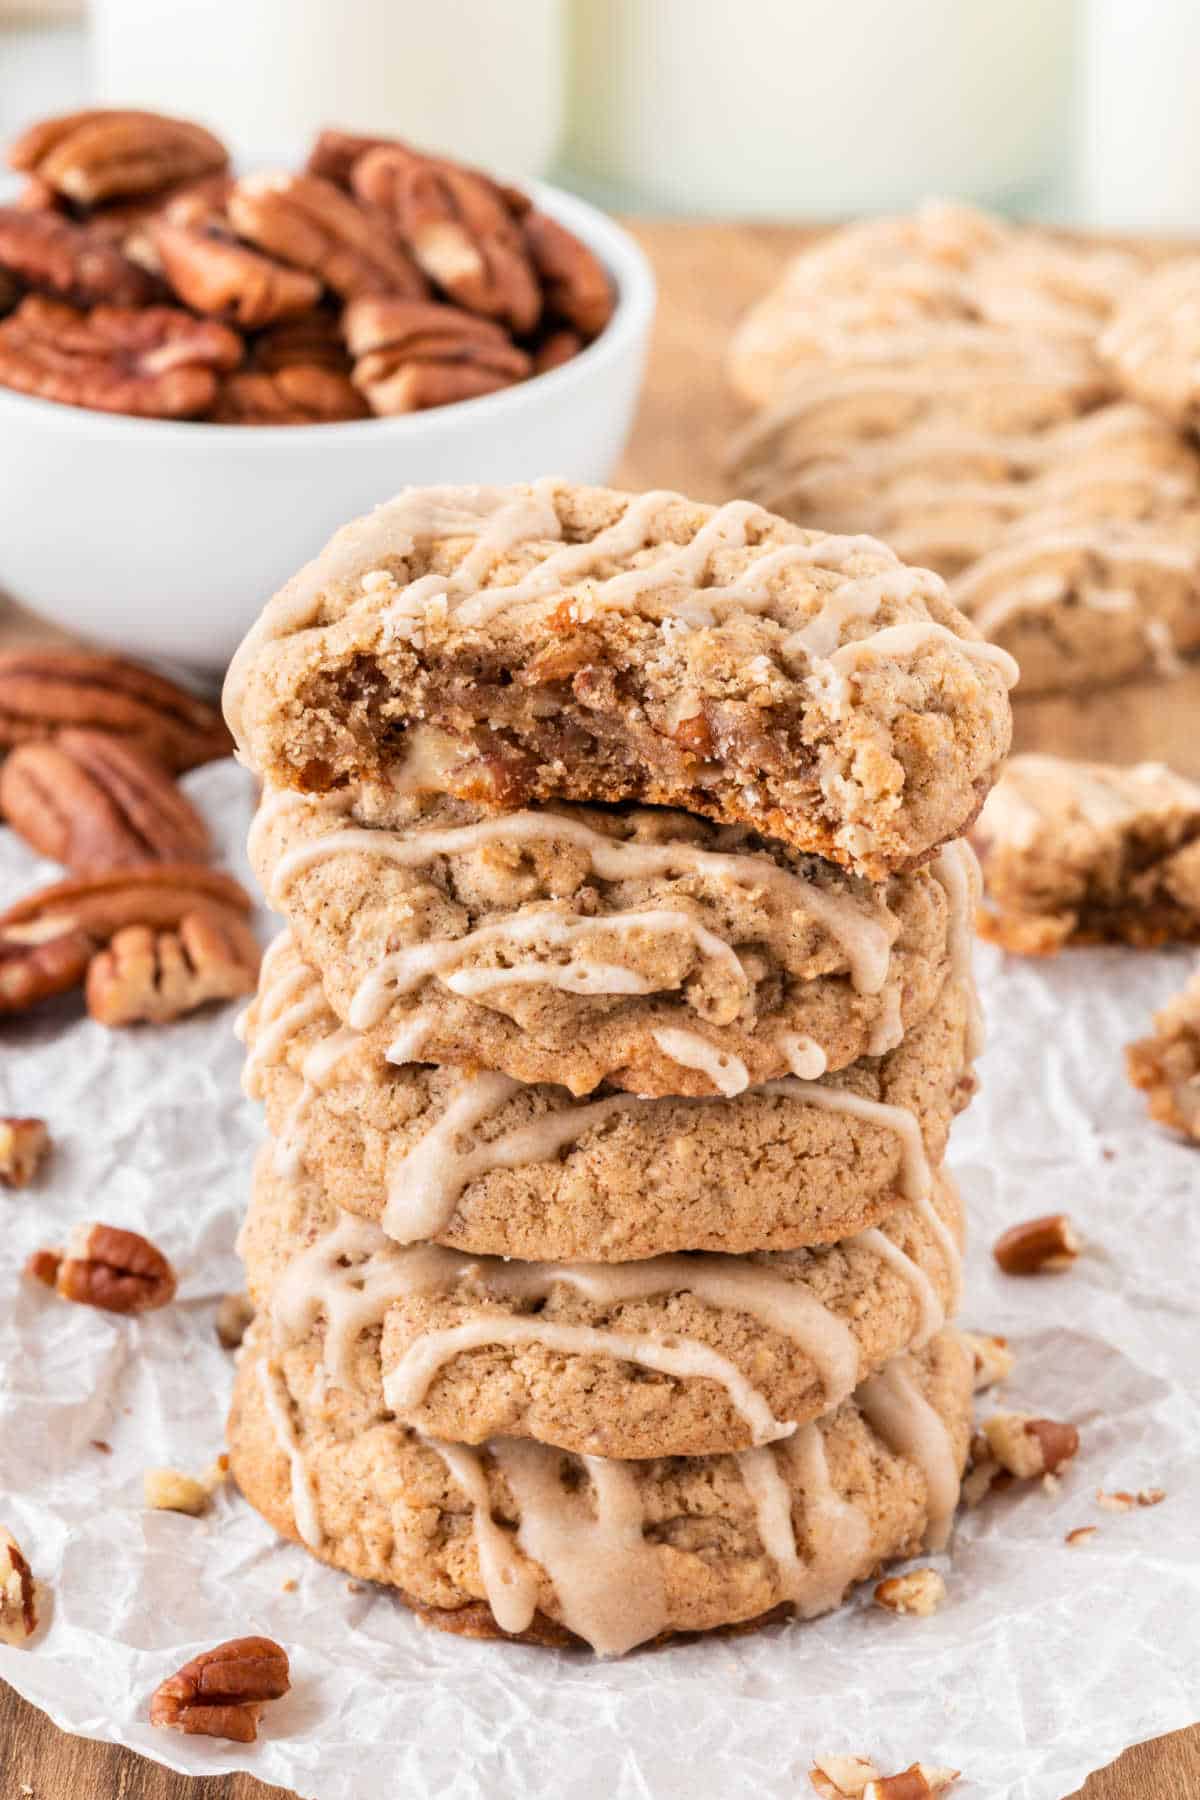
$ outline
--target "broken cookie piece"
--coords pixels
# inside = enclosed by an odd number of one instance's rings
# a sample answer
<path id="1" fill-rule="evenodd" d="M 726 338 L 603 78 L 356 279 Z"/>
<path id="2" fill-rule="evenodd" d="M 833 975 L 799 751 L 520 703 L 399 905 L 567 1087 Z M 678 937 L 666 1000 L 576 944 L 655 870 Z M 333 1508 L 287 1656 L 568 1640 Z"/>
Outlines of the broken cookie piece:
<path id="1" fill-rule="evenodd" d="M 988 801 L 973 834 L 983 865 L 987 898 L 978 923 L 982 935 L 1018 955 L 1052 955 L 1066 944 L 1125 943 L 1139 948 L 1200 939 L 1200 787 L 1157 763 L 1121 766 L 1068 760 L 1042 753 L 1013 757 Z"/>
<path id="2" fill-rule="evenodd" d="M 1193 1138 L 1200 1139 L 1200 969 L 1177 995 L 1154 1015 L 1152 1033 L 1126 1047 L 1127 1070 L 1132 1084 L 1147 1095 L 1151 1118 Z"/>

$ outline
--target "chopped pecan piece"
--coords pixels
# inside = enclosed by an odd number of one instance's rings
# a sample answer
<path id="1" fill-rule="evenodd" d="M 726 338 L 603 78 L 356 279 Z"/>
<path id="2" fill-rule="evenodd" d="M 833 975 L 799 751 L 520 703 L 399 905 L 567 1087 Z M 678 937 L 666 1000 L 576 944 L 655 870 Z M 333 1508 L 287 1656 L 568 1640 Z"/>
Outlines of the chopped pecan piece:
<path id="1" fill-rule="evenodd" d="M 862 1800 L 931 1800 L 954 1784 L 961 1772 L 954 1769 L 935 1767 L 916 1762 L 907 1769 L 891 1776 L 871 1780 L 862 1791 Z"/>
<path id="2" fill-rule="evenodd" d="M 121 250 L 89 225 L 76 224 L 54 212 L 26 210 L 18 206 L 0 207 L 0 267 L 19 285 L 83 307 L 103 302 L 124 306 L 138 306 L 159 297 L 162 290 L 150 275 L 123 254 Z"/>
<path id="3" fill-rule="evenodd" d="M 531 372 L 530 357 L 516 348 L 501 327 L 458 308 L 437 304 L 364 297 L 347 307 L 342 328 L 355 363 L 354 382 L 367 396 L 375 413 L 390 414 L 409 412 L 491 392 L 526 378 Z"/>
<path id="4" fill-rule="evenodd" d="M 211 417 L 214 422 L 229 425 L 303 425 L 355 420 L 370 417 L 370 409 L 348 375 L 322 366 L 294 364 L 272 371 L 254 369 L 234 372 L 223 380 Z"/>
<path id="5" fill-rule="evenodd" d="M 207 1511 L 212 1497 L 212 1489 L 204 1482 L 172 1468 L 158 1467 L 145 1470 L 143 1474 L 143 1493 L 145 1505 L 150 1509 L 177 1512 L 196 1517 Z"/>
<path id="6" fill-rule="evenodd" d="M 42 1249 L 32 1255 L 27 1265 L 27 1274 L 53 1289 L 62 1299 L 126 1315 L 164 1307 L 173 1298 L 176 1287 L 175 1273 L 166 1257 L 151 1243 L 138 1233 L 99 1223 L 84 1223 L 74 1228 L 64 1251 Z"/>
<path id="7" fill-rule="evenodd" d="M 878 1769 L 869 1759 L 853 1755 L 833 1755 L 820 1758 L 809 1772 L 810 1784 L 822 1800 L 859 1800 L 868 1782 L 878 1778 Z"/>
<path id="8" fill-rule="evenodd" d="M 245 919 L 250 910 L 250 899 L 234 878 L 196 863 L 140 865 L 134 868 L 112 870 L 58 882 L 25 897 L 0 916 L 0 941 L 13 946 L 45 946 L 71 932 L 82 933 L 94 949 L 108 942 L 121 929 L 131 924 L 169 930 L 177 928 L 187 915 L 202 912 L 246 932 Z"/>
<path id="9" fill-rule="evenodd" d="M 561 366 L 575 357 L 585 346 L 582 336 L 571 328 L 563 327 L 548 332 L 532 352 L 533 372 L 540 375 Z"/>
<path id="10" fill-rule="evenodd" d="M 66 729 L 53 741 L 28 743 L 15 749 L 0 770 L 0 807 L 10 824 L 36 851 L 79 873 L 151 862 L 199 861 L 209 855 L 210 837 L 203 819 L 162 766 L 134 745 L 102 731 Z"/>
<path id="11" fill-rule="evenodd" d="M 1020 1481 L 1055 1474 L 1076 1455 L 1079 1447 L 1079 1432 L 1072 1424 L 1012 1412 L 995 1414 L 983 1423 L 982 1431 L 991 1454 L 1003 1470 Z"/>
<path id="12" fill-rule="evenodd" d="M 232 1640 L 198 1656 L 159 1686 L 150 1703 L 150 1721 L 153 1726 L 172 1728 L 188 1733 L 215 1736 L 239 1742 L 254 1742 L 265 1702 L 285 1695 L 291 1686 L 287 1654 L 274 1641 L 259 1636 Z"/>
<path id="13" fill-rule="evenodd" d="M 610 320 L 615 304 L 613 288 L 607 272 L 594 253 L 571 232 L 544 212 L 531 211 L 524 220 L 524 235 L 529 254 L 544 289 L 547 312 L 576 329 L 588 341 L 598 336 Z"/>
<path id="14" fill-rule="evenodd" d="M 404 246 L 396 241 L 386 222 L 329 182 L 309 175 L 259 174 L 236 182 L 228 202 L 229 219 L 240 236 L 286 262 L 312 273 L 346 300 L 363 294 L 382 293 L 413 299 L 425 296 L 425 281 Z"/>
<path id="15" fill-rule="evenodd" d="M 0 1015 L 21 1013 L 46 1000 L 71 990 L 82 983 L 95 946 L 86 932 L 76 929 L 66 929 L 39 942 L 12 942 L 0 931 Z"/>
<path id="16" fill-rule="evenodd" d="M 542 311 L 542 295 L 534 266 L 503 189 L 480 173 L 440 159 L 424 156 L 400 144 L 371 149 L 354 162 L 350 180 L 354 194 L 389 218 L 424 272 L 460 306 L 506 324 L 519 336 L 533 331 Z"/>
<path id="17" fill-rule="evenodd" d="M 9 147 L 9 166 L 34 175 L 74 202 L 90 206 L 121 196 L 148 194 L 225 168 L 228 158 L 224 147 L 214 135 L 197 124 L 146 111 L 94 108 L 45 120 L 26 131 Z"/>
<path id="18" fill-rule="evenodd" d="M 938 1610 L 946 1598 L 945 1582 L 937 1571 L 927 1567 L 885 1579 L 876 1585 L 873 1596 L 875 1603 L 885 1609 L 901 1615 L 930 1616 Z"/>
<path id="19" fill-rule="evenodd" d="M 143 925 L 128 925 L 114 935 L 107 949 L 96 956 L 88 971 L 85 994 L 91 1017 L 108 1027 L 170 1022 L 214 1001 L 240 997 L 253 991 L 259 960 L 258 945 L 241 921 L 219 920 L 202 911 L 185 915 L 177 930 L 158 931 Z"/>
<path id="20" fill-rule="evenodd" d="M 38 1625 L 36 1585 L 28 1562 L 16 1541 L 4 1527 L 0 1526 L 0 1641 L 12 1647 L 22 1647 L 33 1635 Z"/>
<path id="21" fill-rule="evenodd" d="M 1074 1528 L 1065 1534 L 1064 1541 L 1068 1547 L 1077 1548 L 1086 1547 L 1098 1533 L 1098 1528 L 1093 1524 Z"/>
<path id="22" fill-rule="evenodd" d="M 247 1293 L 227 1293 L 218 1305 L 215 1322 L 215 1329 L 218 1340 L 223 1348 L 230 1350 L 239 1348 L 255 1315 L 255 1309 Z"/>
<path id="23" fill-rule="evenodd" d="M 1015 1356 L 1004 1336 L 964 1332 L 962 1336 L 967 1347 L 972 1353 L 974 1365 L 974 1392 L 981 1392 L 1008 1379 L 1015 1365 Z"/>
<path id="24" fill-rule="evenodd" d="M 242 358 L 243 343 L 227 326 L 168 307 L 123 308 L 100 306 L 87 313 L 38 296 L 29 296 L 0 326 L 0 385 L 59 403 L 138 416 L 180 418 L 196 417 L 209 409 L 217 391 L 217 371 L 235 367 Z"/>
<path id="25" fill-rule="evenodd" d="M 181 301 L 196 312 L 225 319 L 244 329 L 255 329 L 311 311 L 320 299 L 321 283 L 314 277 L 237 242 L 232 236 L 213 227 L 158 220 L 147 226 L 147 235 L 165 279 Z"/>
<path id="26" fill-rule="evenodd" d="M 998 1265 L 1006 1274 L 1023 1275 L 1060 1272 L 1075 1264 L 1081 1248 L 1081 1242 L 1068 1216 L 1060 1213 L 1023 1221 L 1004 1232 L 994 1245 L 993 1254 Z"/>
<path id="27" fill-rule="evenodd" d="M 175 774 L 231 753 L 233 742 L 218 710 L 155 672 L 115 656 L 34 646 L 0 654 L 0 749 L 52 737 L 66 726 L 97 728 L 138 746 Z"/>
<path id="28" fill-rule="evenodd" d="M 32 1181 L 49 1148 L 50 1138 L 46 1127 L 42 1119 L 30 1117 L 0 1117 L 0 1184 L 12 1189 L 25 1188 Z"/>

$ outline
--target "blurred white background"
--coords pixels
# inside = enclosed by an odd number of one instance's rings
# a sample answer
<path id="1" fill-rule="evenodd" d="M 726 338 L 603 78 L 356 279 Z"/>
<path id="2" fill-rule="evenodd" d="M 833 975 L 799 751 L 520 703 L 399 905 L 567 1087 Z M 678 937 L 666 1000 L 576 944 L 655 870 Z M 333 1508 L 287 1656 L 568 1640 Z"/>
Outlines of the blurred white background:
<path id="1" fill-rule="evenodd" d="M 1200 0 L 276 0 L 96 0 L 85 10 L 76 0 L 0 0 L 0 133 L 7 135 L 36 116 L 100 100 L 177 110 L 207 121 L 240 147 L 275 152 L 299 146 L 321 123 L 402 134 L 520 176 L 545 173 L 608 205 L 632 211 L 798 219 L 905 206 L 932 192 L 1091 226 L 1200 231 Z"/>

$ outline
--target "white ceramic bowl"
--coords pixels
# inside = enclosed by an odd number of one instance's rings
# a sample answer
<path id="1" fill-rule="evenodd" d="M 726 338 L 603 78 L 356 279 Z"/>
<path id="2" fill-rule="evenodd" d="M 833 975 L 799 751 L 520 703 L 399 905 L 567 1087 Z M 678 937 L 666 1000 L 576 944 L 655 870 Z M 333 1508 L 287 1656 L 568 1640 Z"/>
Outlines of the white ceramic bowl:
<path id="1" fill-rule="evenodd" d="M 409 484 L 519 481 L 549 474 L 598 483 L 609 477 L 626 442 L 640 387 L 656 292 L 648 262 L 632 238 L 603 213 L 553 188 L 535 189 L 537 203 L 574 231 L 602 259 L 617 285 L 618 307 L 602 336 L 565 366 L 495 394 L 400 418 L 306 427 L 234 427 L 128 418 L 41 401 L 0 388 L 0 586 L 30 608 L 77 633 L 144 658 L 166 659 L 204 673 L 221 671 L 265 600 L 343 524 Z"/>

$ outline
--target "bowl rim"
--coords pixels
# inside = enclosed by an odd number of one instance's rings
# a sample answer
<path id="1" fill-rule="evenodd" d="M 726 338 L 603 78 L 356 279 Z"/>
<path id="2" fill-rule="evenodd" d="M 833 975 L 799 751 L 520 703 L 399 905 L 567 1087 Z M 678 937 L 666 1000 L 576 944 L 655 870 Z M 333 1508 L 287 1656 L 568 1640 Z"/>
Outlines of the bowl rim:
<path id="1" fill-rule="evenodd" d="M 538 404 L 538 396 L 561 395 L 638 350 L 652 320 L 656 302 L 656 282 L 649 260 L 631 233 L 601 209 L 546 182 L 524 182 L 537 206 L 570 228 L 600 258 L 615 283 L 617 299 L 612 317 L 599 336 L 566 363 L 496 392 L 413 413 L 348 421 L 281 427 L 277 425 L 236 426 L 207 421 L 142 418 L 49 400 L 0 386 L 0 419 L 32 428 L 35 422 L 75 434 L 125 442 L 185 443 L 203 452 L 262 449 L 268 444 L 282 453 L 299 454 L 318 444 L 333 448 L 340 444 L 418 442 L 435 420 L 440 428 L 490 422 Z"/>

